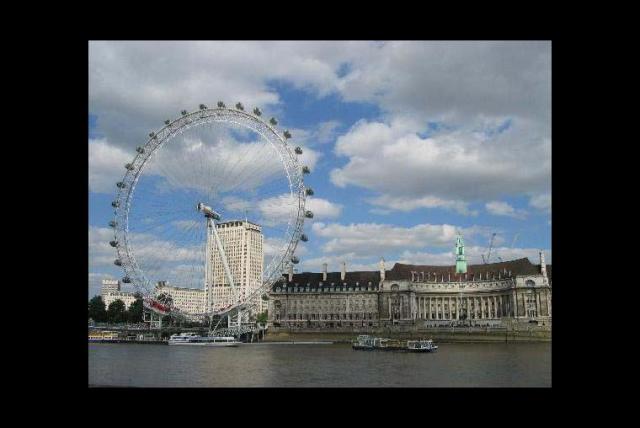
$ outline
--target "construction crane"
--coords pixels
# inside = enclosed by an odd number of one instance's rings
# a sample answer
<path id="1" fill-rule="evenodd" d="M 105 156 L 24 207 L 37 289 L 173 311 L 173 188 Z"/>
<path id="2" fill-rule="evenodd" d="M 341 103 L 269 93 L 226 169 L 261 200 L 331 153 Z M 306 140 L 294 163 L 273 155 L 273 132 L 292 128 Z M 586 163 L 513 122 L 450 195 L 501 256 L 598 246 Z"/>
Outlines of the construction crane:
<path id="1" fill-rule="evenodd" d="M 482 255 L 483 263 L 485 264 L 489 263 L 494 240 L 496 233 L 493 233 L 491 238 L 489 246 L 488 251 L 487 257 L 485 258 L 484 254 Z"/>
<path id="2" fill-rule="evenodd" d="M 513 239 L 511 246 L 511 248 L 513 248 L 516 241 L 519 236 L 520 232 L 516 233 Z"/>

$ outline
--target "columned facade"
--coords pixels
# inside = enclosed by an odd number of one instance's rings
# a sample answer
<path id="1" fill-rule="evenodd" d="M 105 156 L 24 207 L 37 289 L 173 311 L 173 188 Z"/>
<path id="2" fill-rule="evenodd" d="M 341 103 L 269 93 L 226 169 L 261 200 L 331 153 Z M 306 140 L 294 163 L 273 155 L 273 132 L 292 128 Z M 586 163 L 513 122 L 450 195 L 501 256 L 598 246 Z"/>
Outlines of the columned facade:
<path id="1" fill-rule="evenodd" d="M 270 295 L 270 322 L 276 327 L 321 328 L 345 328 L 362 326 L 379 327 L 398 325 L 413 325 L 424 328 L 442 326 L 478 326 L 499 327 L 515 321 L 543 325 L 551 325 L 551 282 L 547 274 L 551 268 L 547 265 L 544 274 L 538 265 L 533 265 L 527 258 L 512 261 L 482 265 L 470 265 L 464 274 L 455 272 L 455 267 L 406 265 L 397 264 L 388 272 L 346 272 L 343 277 L 340 272 L 322 274 L 310 273 L 295 274 L 290 278 L 286 275 L 275 284 Z"/>

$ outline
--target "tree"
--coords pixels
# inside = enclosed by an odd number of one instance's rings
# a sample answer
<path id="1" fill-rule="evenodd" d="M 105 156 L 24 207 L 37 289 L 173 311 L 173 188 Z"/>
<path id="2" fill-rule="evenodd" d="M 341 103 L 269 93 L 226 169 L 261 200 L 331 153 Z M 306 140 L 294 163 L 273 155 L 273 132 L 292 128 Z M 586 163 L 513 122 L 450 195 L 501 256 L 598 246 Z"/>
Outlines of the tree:
<path id="1" fill-rule="evenodd" d="M 96 322 L 103 322 L 107 320 L 106 306 L 101 296 L 97 295 L 90 300 L 88 304 L 88 317 L 93 319 Z"/>
<path id="2" fill-rule="evenodd" d="M 257 322 L 263 324 L 267 323 L 268 316 L 268 312 L 266 311 L 257 316 Z"/>
<path id="3" fill-rule="evenodd" d="M 127 312 L 127 316 L 128 322 L 133 323 L 139 323 L 143 321 L 143 301 L 141 297 L 136 296 L 136 300 L 130 304 Z"/>
<path id="4" fill-rule="evenodd" d="M 120 323 L 126 321 L 126 307 L 124 302 L 119 299 L 115 299 L 109 306 L 107 310 L 107 316 L 108 322 L 113 323 Z"/>

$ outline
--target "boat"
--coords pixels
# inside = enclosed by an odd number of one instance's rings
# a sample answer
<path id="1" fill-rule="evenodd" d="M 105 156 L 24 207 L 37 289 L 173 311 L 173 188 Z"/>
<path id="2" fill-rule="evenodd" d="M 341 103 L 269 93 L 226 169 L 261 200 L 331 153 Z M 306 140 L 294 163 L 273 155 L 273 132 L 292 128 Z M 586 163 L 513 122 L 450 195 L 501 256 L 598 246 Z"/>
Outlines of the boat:
<path id="1" fill-rule="evenodd" d="M 374 338 L 370 336 L 366 335 L 359 335 L 356 340 L 356 341 L 352 343 L 352 348 L 355 350 L 371 350 L 375 349 L 374 346 Z"/>
<path id="2" fill-rule="evenodd" d="M 402 346 L 391 339 L 384 338 L 374 337 L 367 335 L 359 335 L 356 340 L 352 344 L 352 348 L 355 350 L 397 350 L 402 348 Z"/>
<path id="3" fill-rule="evenodd" d="M 89 333 L 88 338 L 89 342 L 101 342 L 114 341 L 119 339 L 118 333 L 114 331 L 98 331 Z"/>
<path id="4" fill-rule="evenodd" d="M 367 335 L 359 335 L 356 340 L 352 343 L 352 349 L 357 350 L 372 350 L 393 351 L 416 352 L 433 352 L 438 349 L 438 346 L 433 344 L 433 340 L 418 340 L 404 341 L 378 337 L 374 337 Z"/>
<path id="5" fill-rule="evenodd" d="M 437 350 L 438 346 L 433 344 L 433 340 L 416 340 L 412 341 L 407 341 L 407 352 L 433 352 Z"/>
<path id="6" fill-rule="evenodd" d="M 228 347 L 237 347 L 241 342 L 237 341 L 234 337 L 212 336 L 200 336 L 194 333 L 181 333 L 179 334 L 175 334 L 171 336 L 168 342 L 169 345 L 180 345 L 203 346 Z"/>

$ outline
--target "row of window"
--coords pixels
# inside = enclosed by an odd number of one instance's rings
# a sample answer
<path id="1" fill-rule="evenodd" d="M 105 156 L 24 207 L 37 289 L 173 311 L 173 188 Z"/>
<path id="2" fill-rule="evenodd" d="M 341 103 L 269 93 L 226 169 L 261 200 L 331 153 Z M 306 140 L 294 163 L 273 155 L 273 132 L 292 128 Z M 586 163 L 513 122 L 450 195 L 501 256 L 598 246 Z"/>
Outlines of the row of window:
<path id="1" fill-rule="evenodd" d="M 305 314 L 299 313 L 297 314 L 288 314 L 284 319 L 293 320 L 360 320 L 370 320 L 376 318 L 376 313 L 371 313 L 339 314 Z M 276 315 L 276 320 L 280 320 L 281 316 L 278 312 Z"/>

